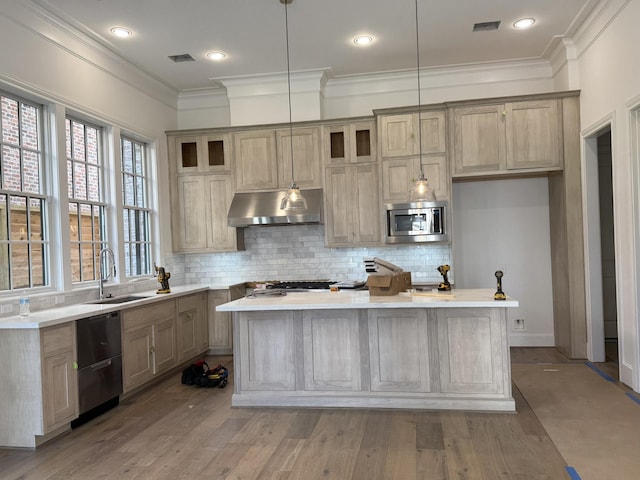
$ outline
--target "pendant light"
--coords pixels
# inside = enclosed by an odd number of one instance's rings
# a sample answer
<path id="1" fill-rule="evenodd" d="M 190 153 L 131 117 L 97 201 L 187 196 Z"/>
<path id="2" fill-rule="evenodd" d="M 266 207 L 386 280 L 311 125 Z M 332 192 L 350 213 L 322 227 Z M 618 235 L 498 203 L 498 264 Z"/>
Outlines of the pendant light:
<path id="1" fill-rule="evenodd" d="M 418 10 L 418 0 L 415 0 L 415 19 L 416 41 L 416 53 L 417 75 L 418 110 L 418 127 L 419 149 L 419 177 L 414 183 L 413 187 L 410 193 L 410 202 L 427 201 L 435 201 L 435 195 L 424 175 L 422 164 L 422 137 L 421 114 L 421 96 L 420 73 L 419 35 Z"/>
<path id="2" fill-rule="evenodd" d="M 291 94 L 290 65 L 289 43 L 288 24 L 288 11 L 287 6 L 294 0 L 280 0 L 280 3 L 284 4 L 285 8 L 285 27 L 286 45 L 287 67 L 288 104 L 289 110 L 290 149 L 291 161 L 291 183 L 285 195 L 282 199 L 280 206 L 280 210 L 291 211 L 296 211 L 307 210 L 307 203 L 299 188 L 295 183 L 294 170 L 294 165 L 293 132 L 292 117 Z"/>

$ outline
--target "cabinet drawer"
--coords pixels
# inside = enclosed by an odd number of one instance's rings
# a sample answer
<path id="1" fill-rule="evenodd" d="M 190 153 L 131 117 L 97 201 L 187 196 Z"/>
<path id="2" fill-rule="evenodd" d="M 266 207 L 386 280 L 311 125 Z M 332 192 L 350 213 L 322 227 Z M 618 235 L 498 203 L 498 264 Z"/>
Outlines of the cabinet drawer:
<path id="1" fill-rule="evenodd" d="M 73 348 L 75 335 L 75 324 L 72 322 L 62 325 L 47 328 L 42 331 L 42 347 L 44 355 L 59 350 Z"/>
<path id="2" fill-rule="evenodd" d="M 202 294 L 198 293 L 199 294 L 195 294 L 178 298 L 177 301 L 177 307 L 178 313 L 180 313 L 197 308 L 201 305 L 204 300 Z"/>
<path id="3" fill-rule="evenodd" d="M 149 305 L 131 309 L 124 310 L 122 316 L 123 331 L 128 331 L 152 324 L 159 320 L 170 318 L 175 318 L 176 314 L 176 300 L 167 300 Z"/>

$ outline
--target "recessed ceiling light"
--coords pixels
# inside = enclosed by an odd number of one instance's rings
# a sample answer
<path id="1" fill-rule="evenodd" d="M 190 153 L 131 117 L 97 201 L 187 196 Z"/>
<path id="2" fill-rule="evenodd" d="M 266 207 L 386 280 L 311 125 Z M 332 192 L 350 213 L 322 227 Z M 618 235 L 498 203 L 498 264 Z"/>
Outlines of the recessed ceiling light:
<path id="1" fill-rule="evenodd" d="M 210 59 L 215 61 L 219 61 L 227 57 L 225 53 L 217 51 L 213 51 L 206 54 L 206 56 Z"/>
<path id="2" fill-rule="evenodd" d="M 519 20 L 514 23 L 514 27 L 518 29 L 525 29 L 530 27 L 535 23 L 535 19 L 531 18 L 524 18 Z"/>
<path id="3" fill-rule="evenodd" d="M 373 42 L 373 37 L 369 35 L 358 35 L 353 39 L 353 43 L 359 46 L 364 46 L 369 44 Z"/>
<path id="4" fill-rule="evenodd" d="M 112 27 L 110 30 L 112 34 L 119 37 L 124 38 L 132 36 L 132 31 L 124 27 Z"/>

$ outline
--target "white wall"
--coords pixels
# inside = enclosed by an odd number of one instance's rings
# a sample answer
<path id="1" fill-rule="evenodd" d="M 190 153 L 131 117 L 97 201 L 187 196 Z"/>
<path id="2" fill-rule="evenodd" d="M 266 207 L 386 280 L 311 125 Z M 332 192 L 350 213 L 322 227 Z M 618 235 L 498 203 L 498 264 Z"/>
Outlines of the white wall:
<path id="1" fill-rule="evenodd" d="M 456 275 L 456 288 L 496 288 L 495 270 L 504 270 L 503 287 L 505 293 L 520 301 L 520 307 L 508 309 L 510 344 L 516 346 L 553 346 L 553 308 L 552 304 L 548 182 L 546 177 L 521 179 L 453 183 L 453 237 L 454 247 L 452 268 Z M 525 319 L 525 332 L 513 331 L 513 321 L 516 317 Z"/>
<path id="2" fill-rule="evenodd" d="M 637 21 L 640 17 L 640 0 L 612 0 L 604 3 L 601 21 L 594 21 L 591 27 L 581 31 L 576 40 L 579 52 L 579 80 L 581 92 L 581 123 L 583 131 L 589 132 L 605 118 L 613 118 L 612 130 L 614 210 L 618 314 L 620 346 L 620 371 L 622 380 L 637 391 L 640 387 L 638 340 L 640 325 L 638 310 L 638 294 L 639 274 L 635 260 L 640 252 L 638 216 L 639 209 L 637 192 L 640 188 L 639 171 L 634 159 L 638 152 L 633 150 L 629 134 L 632 128 L 630 112 L 640 106 L 640 63 L 637 49 L 640 44 L 640 31 L 637 27 Z"/>

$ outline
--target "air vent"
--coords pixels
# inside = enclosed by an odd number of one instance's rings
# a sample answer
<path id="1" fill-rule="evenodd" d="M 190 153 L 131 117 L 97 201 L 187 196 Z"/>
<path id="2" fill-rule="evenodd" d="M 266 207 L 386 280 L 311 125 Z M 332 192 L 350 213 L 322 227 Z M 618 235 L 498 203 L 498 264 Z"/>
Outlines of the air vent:
<path id="1" fill-rule="evenodd" d="M 168 56 L 172 61 L 176 63 L 187 62 L 195 61 L 195 60 L 190 54 L 186 53 L 185 54 L 175 55 Z"/>
<path id="2" fill-rule="evenodd" d="M 501 21 L 490 21 L 492 22 L 487 22 L 475 23 L 473 29 L 474 32 L 479 31 L 487 31 L 496 30 L 499 28 Z"/>

